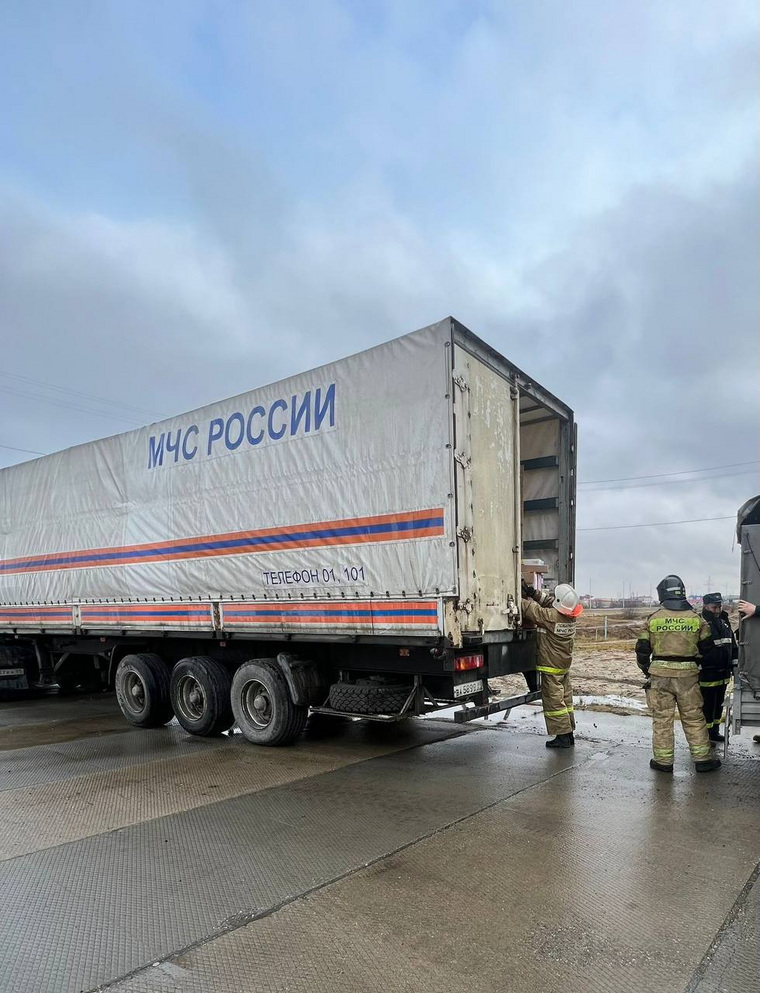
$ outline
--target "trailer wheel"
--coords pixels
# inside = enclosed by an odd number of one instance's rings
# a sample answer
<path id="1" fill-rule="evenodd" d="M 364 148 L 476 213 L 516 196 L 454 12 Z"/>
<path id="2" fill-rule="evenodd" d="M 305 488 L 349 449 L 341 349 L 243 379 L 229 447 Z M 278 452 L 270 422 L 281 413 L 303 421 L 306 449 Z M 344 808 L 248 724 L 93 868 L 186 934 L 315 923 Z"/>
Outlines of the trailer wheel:
<path id="1" fill-rule="evenodd" d="M 118 703 L 125 718 L 135 726 L 146 728 L 163 726 L 172 719 L 173 713 L 170 695 L 170 665 L 157 655 L 146 653 L 126 655 L 118 664 L 115 679 L 115 690 Z"/>
<path id="2" fill-rule="evenodd" d="M 291 699 L 285 678 L 275 661 L 268 659 L 256 659 L 243 664 L 235 673 L 232 681 L 231 700 L 236 723 L 244 737 L 255 744 L 274 746 L 288 744 L 295 740 L 304 729 L 308 715 L 309 706 L 297 706 Z"/>
<path id="3" fill-rule="evenodd" d="M 231 678 L 227 669 L 218 661 L 208 657 L 191 657 L 180 660 L 172 670 L 170 686 L 171 703 L 178 722 L 190 734 L 207 737 L 217 735 L 231 727 L 234 722 L 230 696 Z"/>
<path id="4" fill-rule="evenodd" d="M 330 685 L 329 698 L 330 707 L 336 710 L 359 715 L 388 714 L 398 714 L 407 700 L 412 689 L 411 685 L 390 685 L 368 682 L 362 683 L 339 682 Z"/>

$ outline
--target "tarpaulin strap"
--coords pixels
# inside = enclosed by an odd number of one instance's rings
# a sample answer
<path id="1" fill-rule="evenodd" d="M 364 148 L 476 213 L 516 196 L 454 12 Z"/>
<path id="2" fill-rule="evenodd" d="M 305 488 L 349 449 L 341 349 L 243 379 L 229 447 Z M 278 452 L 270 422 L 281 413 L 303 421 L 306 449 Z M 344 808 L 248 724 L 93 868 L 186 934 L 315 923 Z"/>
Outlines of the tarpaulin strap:
<path id="1" fill-rule="evenodd" d="M 544 710 L 544 717 L 556 717 L 568 715 L 573 711 L 573 707 L 565 707 L 561 709 L 554 711 L 548 711 Z"/>
<path id="2" fill-rule="evenodd" d="M 543 666 L 536 666 L 537 671 L 552 674 L 564 674 L 569 672 L 569 668 L 564 669 L 560 668 L 556 668 Z"/>

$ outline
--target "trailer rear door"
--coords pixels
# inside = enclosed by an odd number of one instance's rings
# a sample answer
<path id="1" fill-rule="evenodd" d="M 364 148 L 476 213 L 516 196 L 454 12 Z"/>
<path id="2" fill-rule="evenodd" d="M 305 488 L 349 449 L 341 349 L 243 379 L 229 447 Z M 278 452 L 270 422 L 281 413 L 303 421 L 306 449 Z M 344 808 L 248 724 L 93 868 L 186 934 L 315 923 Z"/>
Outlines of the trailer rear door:
<path id="1" fill-rule="evenodd" d="M 462 630 L 483 632 L 504 630 L 515 626 L 518 614 L 516 602 L 520 588 L 519 435 L 519 394 L 508 378 L 480 360 L 459 344 L 455 344 L 453 379 L 454 443 L 457 513 L 457 537 L 460 601 L 465 607 L 461 620 Z"/>

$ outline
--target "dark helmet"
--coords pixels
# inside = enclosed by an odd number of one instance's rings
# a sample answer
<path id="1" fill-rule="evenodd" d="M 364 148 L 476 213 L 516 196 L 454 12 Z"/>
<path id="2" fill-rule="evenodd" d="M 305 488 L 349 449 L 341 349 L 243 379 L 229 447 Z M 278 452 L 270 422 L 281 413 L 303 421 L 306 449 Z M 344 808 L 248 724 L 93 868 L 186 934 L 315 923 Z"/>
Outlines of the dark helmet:
<path id="1" fill-rule="evenodd" d="M 657 585 L 657 591 L 659 602 L 663 604 L 669 601 L 676 601 L 681 602 L 686 600 L 686 595 L 685 586 L 682 579 L 676 575 L 668 575 Z"/>

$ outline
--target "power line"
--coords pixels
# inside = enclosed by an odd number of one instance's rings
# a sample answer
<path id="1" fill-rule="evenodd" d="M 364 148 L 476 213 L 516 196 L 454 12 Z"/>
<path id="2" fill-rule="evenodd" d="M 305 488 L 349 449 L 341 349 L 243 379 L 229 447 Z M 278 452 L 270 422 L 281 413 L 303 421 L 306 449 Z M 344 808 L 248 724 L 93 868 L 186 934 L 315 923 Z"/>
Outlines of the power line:
<path id="1" fill-rule="evenodd" d="M 0 386 L 0 391 L 9 394 L 40 402 L 41 401 L 67 409 L 75 410 L 93 416 L 104 418 L 111 420 L 116 420 L 134 425 L 140 424 L 134 417 L 124 416 L 115 412 L 111 413 L 104 410 L 96 410 L 72 403 L 62 399 L 55 399 L 12 389 L 8 387 Z"/>
<path id="2" fill-rule="evenodd" d="M 109 398 L 104 398 L 68 387 L 61 386 L 21 375 L 4 372 L 0 372 L 0 376 L 31 385 L 44 387 L 106 405 L 118 407 L 140 414 L 147 414 L 153 417 L 163 417 L 157 412 Z"/>
<path id="3" fill-rule="evenodd" d="M 757 459 L 752 461 L 725 465 L 699 468 L 674 472 L 661 473 L 631 477 L 621 477 L 608 479 L 588 480 L 579 481 L 579 485 L 589 485 L 595 483 L 620 482 L 624 482 L 642 479 L 649 479 L 693 473 L 699 472 L 712 471 L 729 468 L 737 468 L 746 466 L 759 464 Z"/>
<path id="4" fill-rule="evenodd" d="M 664 479 L 657 482 L 647 482 L 631 484 L 604 486 L 600 486 L 594 490 L 590 489 L 582 491 L 585 494 L 640 488 L 689 483 L 698 483 L 715 479 L 720 480 L 730 477 L 745 475 L 755 475 L 759 471 L 756 469 L 746 469 L 733 472 L 728 472 L 713 476 L 704 476 L 685 479 Z M 645 479 L 649 477 L 640 477 Z"/>
<path id="5" fill-rule="evenodd" d="M 663 526 L 667 526 L 708 521 L 735 520 L 735 515 L 724 517 L 716 517 L 675 521 L 665 522 L 656 522 L 637 524 L 598 527 L 590 528 L 579 528 L 578 531 L 587 532 L 639 528 L 644 527 Z"/>
<path id="6" fill-rule="evenodd" d="M 28 450 L 24 448 L 20 448 L 3 444 L 0 444 L 0 448 L 23 453 L 41 455 L 45 455 L 49 453 L 40 452 L 35 450 Z"/>

